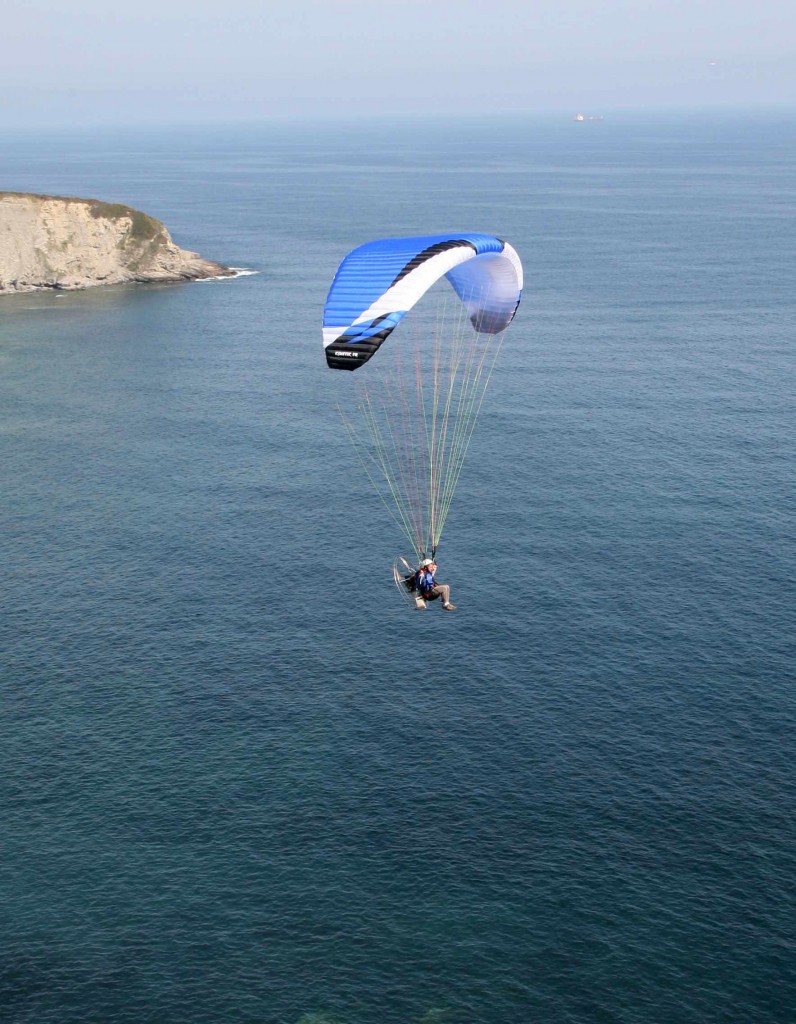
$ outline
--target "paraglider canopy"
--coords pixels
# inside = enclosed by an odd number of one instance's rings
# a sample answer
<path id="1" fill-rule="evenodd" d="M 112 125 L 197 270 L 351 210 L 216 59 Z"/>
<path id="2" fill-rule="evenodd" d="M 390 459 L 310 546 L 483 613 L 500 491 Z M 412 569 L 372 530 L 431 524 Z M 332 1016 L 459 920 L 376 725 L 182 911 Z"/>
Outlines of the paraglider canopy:
<path id="1" fill-rule="evenodd" d="M 523 274 L 519 256 L 507 242 L 487 233 L 460 232 L 448 234 L 372 241 L 350 252 L 339 266 L 328 295 L 323 319 L 323 344 L 328 367 L 353 371 L 367 363 L 410 310 L 419 305 L 372 365 L 356 377 L 335 374 L 329 389 L 341 391 L 338 406 L 344 428 L 372 484 L 413 547 L 418 562 L 436 552 L 507 326 L 512 322 L 521 297 Z M 454 289 L 432 287 L 444 277 Z M 437 316 L 429 316 L 437 304 Z"/>
<path id="2" fill-rule="evenodd" d="M 354 370 L 369 360 L 405 315 L 442 276 L 446 277 L 463 303 L 475 331 L 484 334 L 499 334 L 509 325 L 518 307 L 523 285 L 522 265 L 511 245 L 492 235 L 466 232 L 372 241 L 353 250 L 340 264 L 328 294 L 323 318 L 323 342 L 328 366 L 334 369 Z"/>

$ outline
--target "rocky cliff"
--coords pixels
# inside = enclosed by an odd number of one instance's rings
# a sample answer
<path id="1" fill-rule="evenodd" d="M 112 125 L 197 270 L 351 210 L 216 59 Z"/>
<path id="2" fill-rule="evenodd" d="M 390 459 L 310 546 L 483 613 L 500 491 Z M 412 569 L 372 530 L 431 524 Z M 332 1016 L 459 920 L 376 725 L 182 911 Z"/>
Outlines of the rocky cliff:
<path id="1" fill-rule="evenodd" d="M 129 282 L 166 282 L 232 275 L 233 270 L 177 247 L 162 223 L 147 215 L 124 205 L 107 203 L 95 200 L 5 192 L 0 191 L 0 294 L 48 288 L 74 289 Z"/>

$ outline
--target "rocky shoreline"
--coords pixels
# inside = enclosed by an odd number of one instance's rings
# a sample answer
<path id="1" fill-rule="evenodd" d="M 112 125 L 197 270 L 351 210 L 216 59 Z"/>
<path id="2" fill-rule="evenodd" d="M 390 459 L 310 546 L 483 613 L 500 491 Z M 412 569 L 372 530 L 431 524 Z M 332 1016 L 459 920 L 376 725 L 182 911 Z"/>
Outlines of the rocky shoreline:
<path id="1" fill-rule="evenodd" d="M 0 295 L 47 289 L 72 290 L 112 284 L 187 281 L 235 275 L 235 270 L 176 246 L 163 223 L 126 205 L 106 203 L 98 200 L 0 191 Z"/>

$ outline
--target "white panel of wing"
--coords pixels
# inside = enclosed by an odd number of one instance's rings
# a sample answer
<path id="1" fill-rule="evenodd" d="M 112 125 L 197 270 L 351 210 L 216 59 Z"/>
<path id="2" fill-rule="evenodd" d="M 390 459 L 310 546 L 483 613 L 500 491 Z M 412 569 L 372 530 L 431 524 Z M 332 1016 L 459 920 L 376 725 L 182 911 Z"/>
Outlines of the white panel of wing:
<path id="1" fill-rule="evenodd" d="M 471 246 L 461 246 L 441 252 L 426 260 L 389 289 L 354 321 L 354 325 L 367 322 L 379 316 L 398 311 L 406 312 L 411 309 L 437 280 L 458 264 L 474 258 L 476 254 Z"/>
<path id="2" fill-rule="evenodd" d="M 504 330 L 511 321 L 520 298 L 522 270 L 517 253 L 512 248 L 511 252 L 483 254 L 449 273 L 448 277 L 464 305 L 475 329 L 482 333 L 494 334 Z"/>

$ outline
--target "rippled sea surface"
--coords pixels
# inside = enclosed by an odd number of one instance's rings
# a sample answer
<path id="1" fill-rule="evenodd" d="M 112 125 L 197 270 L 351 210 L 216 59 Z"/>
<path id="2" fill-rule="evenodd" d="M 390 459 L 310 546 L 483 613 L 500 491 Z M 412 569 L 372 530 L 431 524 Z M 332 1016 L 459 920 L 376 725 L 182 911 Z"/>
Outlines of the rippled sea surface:
<path id="1" fill-rule="evenodd" d="M 754 118 L 302 125 L 3 139 L 2 188 L 123 200 L 166 221 L 179 244 L 259 274 L 226 282 L 0 297 L 0 545 L 3 563 L 0 678 L 0 1019 L 18 1024 L 294 1024 L 302 1018 L 339 1024 L 591 1024 L 786 1024 L 796 1014 L 796 783 L 794 779 L 794 471 L 796 120 L 776 115 Z M 318 328 L 328 282 L 343 254 L 368 238 L 449 230 L 489 230 L 513 242 L 527 266 L 526 296 L 503 348 L 439 556 L 459 612 L 410 614 L 390 581 L 391 558 L 405 547 L 341 434 Z"/>

